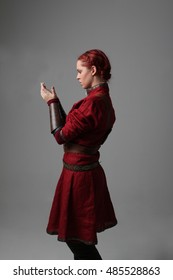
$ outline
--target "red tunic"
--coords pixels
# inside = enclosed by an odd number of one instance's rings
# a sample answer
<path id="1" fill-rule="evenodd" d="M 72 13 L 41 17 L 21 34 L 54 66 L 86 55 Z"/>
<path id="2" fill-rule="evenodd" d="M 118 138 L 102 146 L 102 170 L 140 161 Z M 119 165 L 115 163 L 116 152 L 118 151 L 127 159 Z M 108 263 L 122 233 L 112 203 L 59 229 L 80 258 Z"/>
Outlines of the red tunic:
<path id="1" fill-rule="evenodd" d="M 64 167 L 57 185 L 48 222 L 47 233 L 58 235 L 58 240 L 64 241 L 71 240 L 79 240 L 87 244 L 97 244 L 97 233 L 116 225 L 117 221 L 111 201 L 103 168 L 99 165 L 92 169 L 85 171 L 78 171 L 70 170 Z M 107 83 L 96 87 L 90 90 L 87 97 L 76 103 L 72 108 L 66 118 L 66 123 L 62 129 L 62 133 L 64 140 L 60 139 L 59 131 L 54 136 L 58 143 L 71 142 L 89 147 L 98 146 L 102 145 L 110 132 L 115 121 L 115 114 L 109 94 L 109 89 Z M 68 164 L 77 166 L 81 166 L 89 165 L 98 161 L 100 156 L 99 152 L 93 155 L 66 152 L 63 157 L 63 161 Z"/>

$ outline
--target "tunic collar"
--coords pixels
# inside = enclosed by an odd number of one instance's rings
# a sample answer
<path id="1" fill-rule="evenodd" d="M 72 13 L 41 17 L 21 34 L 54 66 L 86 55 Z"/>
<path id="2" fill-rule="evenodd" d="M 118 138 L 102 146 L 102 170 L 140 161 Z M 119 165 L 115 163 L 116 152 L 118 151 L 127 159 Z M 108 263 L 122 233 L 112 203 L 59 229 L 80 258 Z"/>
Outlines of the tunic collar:
<path id="1" fill-rule="evenodd" d="M 94 90 L 100 87 L 105 87 L 106 86 L 107 87 L 108 86 L 106 82 L 102 82 L 104 83 L 100 83 L 92 87 L 87 89 L 86 92 L 88 96 L 93 90 Z"/>

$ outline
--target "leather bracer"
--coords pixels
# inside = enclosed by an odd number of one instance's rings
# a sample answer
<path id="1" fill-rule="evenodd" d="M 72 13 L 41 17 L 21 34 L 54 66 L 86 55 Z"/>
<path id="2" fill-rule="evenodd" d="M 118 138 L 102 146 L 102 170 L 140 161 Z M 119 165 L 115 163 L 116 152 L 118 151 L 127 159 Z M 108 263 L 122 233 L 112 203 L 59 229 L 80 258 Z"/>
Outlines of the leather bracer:
<path id="1" fill-rule="evenodd" d="M 59 100 L 57 99 L 58 100 L 53 100 L 50 102 L 48 102 L 49 107 L 50 123 L 50 129 L 52 134 L 53 134 L 58 130 L 64 126 L 65 122 L 66 115 L 64 110 Z"/>

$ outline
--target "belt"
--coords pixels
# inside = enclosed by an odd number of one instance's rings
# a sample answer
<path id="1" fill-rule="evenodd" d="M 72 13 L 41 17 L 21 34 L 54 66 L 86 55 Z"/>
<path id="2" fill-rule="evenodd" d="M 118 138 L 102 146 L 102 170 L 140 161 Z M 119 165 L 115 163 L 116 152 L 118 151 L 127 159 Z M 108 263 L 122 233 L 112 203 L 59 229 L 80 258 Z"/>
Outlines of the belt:
<path id="1" fill-rule="evenodd" d="M 98 161 L 90 164 L 84 165 L 77 165 L 69 164 L 63 161 L 64 168 L 65 168 L 72 171 L 86 171 L 91 170 L 99 166 L 99 162 Z"/>
<path id="2" fill-rule="evenodd" d="M 70 143 L 65 143 L 64 146 L 64 152 L 78 153 L 91 154 L 96 154 L 98 151 L 100 147 L 98 144 L 98 146 L 94 146 L 90 147 L 84 146 L 77 144 L 69 142 Z"/>

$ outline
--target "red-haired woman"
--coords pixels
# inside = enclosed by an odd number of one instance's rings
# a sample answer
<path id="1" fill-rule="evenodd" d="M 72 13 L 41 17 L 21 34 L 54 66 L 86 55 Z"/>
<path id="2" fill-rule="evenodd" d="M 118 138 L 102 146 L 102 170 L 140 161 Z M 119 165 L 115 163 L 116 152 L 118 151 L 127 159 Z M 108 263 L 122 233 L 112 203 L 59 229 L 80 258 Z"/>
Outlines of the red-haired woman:
<path id="1" fill-rule="evenodd" d="M 86 52 L 77 58 L 77 79 L 81 85 L 86 91 L 86 97 L 74 104 L 67 117 L 53 87 L 49 90 L 44 83 L 41 83 L 41 96 L 47 103 L 49 107 L 51 132 L 54 136 L 58 144 L 63 144 L 64 149 L 63 164 L 63 169 L 57 185 L 48 222 L 47 233 L 54 235 L 58 235 L 58 240 L 66 242 L 74 255 L 74 259 L 79 260 L 83 260 L 102 259 L 98 251 L 95 246 L 97 243 L 97 232 L 101 232 L 108 228 L 115 226 L 117 222 L 107 185 L 106 179 L 104 171 L 99 162 L 99 148 L 105 141 L 108 135 L 111 131 L 116 118 L 109 93 L 108 81 L 111 76 L 111 65 L 105 53 L 100 50 L 94 49 Z"/>

